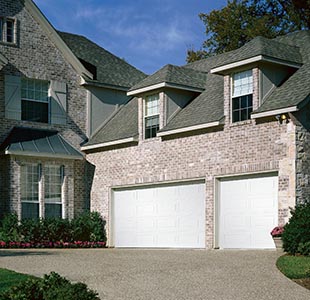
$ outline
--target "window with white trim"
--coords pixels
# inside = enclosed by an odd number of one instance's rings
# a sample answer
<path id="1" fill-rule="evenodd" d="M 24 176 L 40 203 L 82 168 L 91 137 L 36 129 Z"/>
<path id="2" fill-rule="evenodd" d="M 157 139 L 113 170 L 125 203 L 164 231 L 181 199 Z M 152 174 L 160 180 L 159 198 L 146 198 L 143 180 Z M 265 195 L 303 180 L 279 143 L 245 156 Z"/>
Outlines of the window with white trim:
<path id="1" fill-rule="evenodd" d="M 21 105 L 21 119 L 29 121 L 47 123 L 49 122 L 49 96 L 48 98 L 49 83 L 48 81 L 38 80 L 26 78 L 22 78 L 21 85 L 21 98 L 22 96 Z"/>
<path id="2" fill-rule="evenodd" d="M 237 122 L 246 120 L 250 119 L 250 115 L 253 110 L 253 79 L 252 70 L 248 70 L 246 71 L 240 72 L 233 74 L 232 81 L 232 122 Z"/>
<path id="3" fill-rule="evenodd" d="M 63 214 L 62 190 L 64 173 L 64 166 L 58 165 L 45 165 L 43 169 L 41 164 L 25 164 L 21 166 L 21 218 L 24 219 L 32 219 L 56 217 L 62 218 Z M 40 191 L 44 190 L 44 195 L 41 194 L 42 201 L 40 201 Z M 44 177 L 44 181 L 40 179 Z"/>
<path id="4" fill-rule="evenodd" d="M 15 43 L 15 20 L 13 19 L 7 18 L 5 17 L 1 17 L 0 20 L 0 41 L 2 42 L 11 43 Z"/>
<path id="5" fill-rule="evenodd" d="M 144 138 L 146 139 L 156 137 L 156 134 L 159 129 L 159 118 L 160 120 L 159 105 L 160 101 L 159 100 L 159 94 L 155 94 L 153 95 L 147 96 L 145 100 L 144 117 L 144 129 L 145 127 L 144 134 Z"/>
<path id="6" fill-rule="evenodd" d="M 39 218 L 39 165 L 35 164 L 27 164 L 21 166 L 20 183 L 21 195 L 21 199 L 22 219 L 35 219 Z"/>
<path id="7" fill-rule="evenodd" d="M 45 218 L 52 217 L 62 217 L 62 189 L 63 167 L 58 165 L 46 165 L 45 168 L 44 180 L 45 182 L 44 187 L 45 195 L 44 199 L 45 211 Z"/>

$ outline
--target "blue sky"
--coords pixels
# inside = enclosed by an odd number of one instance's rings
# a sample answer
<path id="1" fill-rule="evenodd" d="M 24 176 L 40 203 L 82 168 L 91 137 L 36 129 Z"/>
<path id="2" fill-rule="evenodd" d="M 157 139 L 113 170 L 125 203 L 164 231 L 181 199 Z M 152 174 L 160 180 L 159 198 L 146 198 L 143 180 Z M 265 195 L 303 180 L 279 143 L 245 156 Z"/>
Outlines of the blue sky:
<path id="1" fill-rule="evenodd" d="M 178 65 L 185 65 L 186 50 L 192 47 L 199 49 L 205 37 L 204 32 L 204 26 L 198 16 L 199 13 L 221 8 L 226 5 L 226 0 L 150 0 L 67 0 L 33 0 L 53 25 L 58 30 L 84 35 L 107 50 L 124 59 L 129 63 L 148 74 L 152 73 L 168 63 Z"/>

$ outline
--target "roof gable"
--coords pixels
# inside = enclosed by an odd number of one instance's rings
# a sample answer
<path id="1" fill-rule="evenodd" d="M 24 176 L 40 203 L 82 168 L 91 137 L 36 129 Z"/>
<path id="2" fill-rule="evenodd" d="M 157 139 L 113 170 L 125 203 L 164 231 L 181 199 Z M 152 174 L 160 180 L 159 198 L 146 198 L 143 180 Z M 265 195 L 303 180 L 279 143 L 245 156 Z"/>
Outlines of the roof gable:
<path id="1" fill-rule="evenodd" d="M 96 78 L 93 80 L 86 80 L 86 83 L 95 85 L 102 83 L 112 87 L 120 87 L 127 90 L 132 86 L 146 77 L 145 74 L 123 60 L 109 52 L 83 36 L 69 33 L 62 32 L 58 31 L 58 33 L 67 45 L 79 59 L 89 70 L 93 67 L 93 72 L 96 72 Z"/>

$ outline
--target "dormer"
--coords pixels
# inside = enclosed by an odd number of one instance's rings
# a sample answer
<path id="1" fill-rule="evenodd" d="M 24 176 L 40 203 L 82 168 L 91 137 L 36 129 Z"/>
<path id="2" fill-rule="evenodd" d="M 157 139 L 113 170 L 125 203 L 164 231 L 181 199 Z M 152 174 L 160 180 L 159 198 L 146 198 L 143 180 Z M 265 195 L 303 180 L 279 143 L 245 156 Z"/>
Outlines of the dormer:
<path id="1" fill-rule="evenodd" d="M 215 66 L 211 69 L 211 73 L 224 76 L 224 101 L 226 124 L 230 124 L 250 120 L 254 112 L 262 105 L 272 92 L 284 82 L 302 66 L 302 57 L 298 47 L 292 46 L 272 40 L 261 37 L 257 37 L 239 49 L 229 52 L 223 55 L 223 59 Z"/>
<path id="2" fill-rule="evenodd" d="M 127 94 L 129 96 L 135 96 L 139 98 L 139 135 L 141 140 L 153 138 L 157 136 L 157 132 L 161 129 L 183 108 L 193 99 L 195 98 L 205 90 L 206 77 L 206 73 L 188 68 L 169 65 L 167 65 L 152 75 L 146 78 L 129 90 Z"/>

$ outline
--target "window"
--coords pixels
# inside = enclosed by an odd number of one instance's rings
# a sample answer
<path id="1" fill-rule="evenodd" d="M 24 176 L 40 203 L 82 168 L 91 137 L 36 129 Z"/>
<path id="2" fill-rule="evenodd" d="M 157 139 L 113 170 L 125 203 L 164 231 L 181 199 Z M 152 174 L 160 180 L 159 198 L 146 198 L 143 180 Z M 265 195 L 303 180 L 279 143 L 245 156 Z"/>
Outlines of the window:
<path id="1" fill-rule="evenodd" d="M 26 164 L 21 167 L 21 207 L 22 211 L 21 215 L 22 219 L 36 219 L 40 217 L 57 217 L 61 218 L 63 209 L 62 200 L 62 185 L 63 181 L 64 167 L 59 165 L 47 165 L 42 169 L 41 164 Z M 41 178 L 41 176 L 44 176 L 44 184 Z M 44 190 L 44 195 L 39 193 Z M 39 201 L 41 197 L 44 201 Z M 40 206 L 44 205 L 44 209 Z"/>
<path id="2" fill-rule="evenodd" d="M 250 119 L 250 115 L 253 109 L 253 79 L 252 70 L 236 73 L 233 75 L 232 90 L 232 122 L 237 122 L 246 120 Z"/>
<path id="3" fill-rule="evenodd" d="M 145 101 L 145 120 L 144 118 L 145 126 L 145 139 L 156 137 L 156 134 L 159 129 L 159 96 L 157 93 L 156 95 L 152 95 L 147 97 Z"/>
<path id="4" fill-rule="evenodd" d="M 21 176 L 20 180 L 21 194 L 22 216 L 22 219 L 33 218 L 39 218 L 39 166 L 36 164 L 29 164 L 21 166 Z"/>
<path id="5" fill-rule="evenodd" d="M 48 95 L 49 83 L 46 81 L 23 78 L 22 80 L 21 91 L 22 99 L 21 104 L 22 112 L 21 116 L 22 120 L 26 120 L 28 121 L 48 123 L 49 121 L 49 99 Z"/>
<path id="6" fill-rule="evenodd" d="M 48 165 L 45 169 L 45 175 L 44 173 L 45 183 L 44 187 L 45 193 L 45 217 L 62 217 L 62 172 L 63 168 L 61 166 L 53 165 Z"/>
<path id="7" fill-rule="evenodd" d="M 1 19 L 0 17 L 0 31 L 1 35 L 0 37 L 0 41 L 10 43 L 15 43 L 15 21 L 12 19 L 2 17 Z"/>

